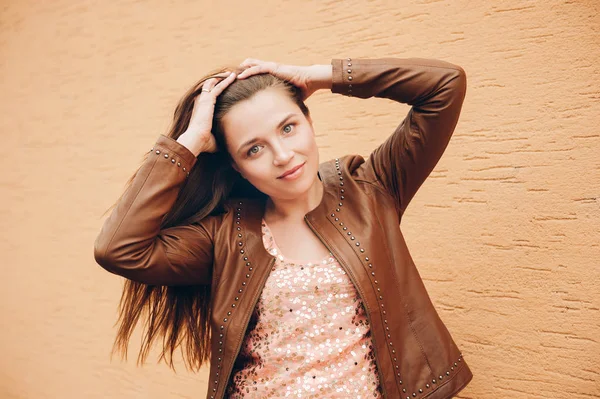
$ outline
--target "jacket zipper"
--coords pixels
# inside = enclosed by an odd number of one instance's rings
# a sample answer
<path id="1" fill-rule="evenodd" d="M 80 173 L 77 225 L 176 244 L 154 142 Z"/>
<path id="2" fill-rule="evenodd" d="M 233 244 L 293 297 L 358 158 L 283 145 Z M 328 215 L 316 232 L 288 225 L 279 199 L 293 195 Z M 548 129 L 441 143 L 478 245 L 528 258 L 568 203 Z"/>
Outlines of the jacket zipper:
<path id="1" fill-rule="evenodd" d="M 351 279 L 355 287 L 359 293 L 362 302 L 365 307 L 370 328 L 373 325 L 371 319 L 370 310 L 365 300 L 364 302 L 364 296 L 362 291 L 359 286 L 355 277 L 350 270 L 350 268 L 341 261 L 341 257 L 337 256 L 338 262 L 343 265 L 346 272 Z M 387 394 L 384 381 L 377 353 L 377 348 L 375 340 L 375 334 L 371 333 L 371 338 L 373 342 L 374 348 L 374 355 L 380 380 L 380 384 L 383 394 L 383 398 L 388 398 Z M 306 223 L 313 232 L 331 253 L 336 253 L 325 242 L 320 235 L 309 222 L 306 216 L 304 218 Z"/>
<path id="2" fill-rule="evenodd" d="M 225 380 L 223 389 L 220 398 L 223 398 L 226 392 L 227 387 L 233 368 L 233 366 L 241 349 L 243 341 L 243 337 L 246 331 L 249 321 L 249 320 L 263 290 L 267 280 L 270 274 L 271 273 L 267 272 L 260 285 L 260 289 L 257 290 L 253 298 L 253 304 L 245 317 L 244 321 L 243 326 L 245 326 L 242 330 L 238 338 L 238 342 L 235 353 L 228 371 L 227 377 Z M 270 271 L 273 266 L 277 258 L 273 258 L 268 266 Z"/>

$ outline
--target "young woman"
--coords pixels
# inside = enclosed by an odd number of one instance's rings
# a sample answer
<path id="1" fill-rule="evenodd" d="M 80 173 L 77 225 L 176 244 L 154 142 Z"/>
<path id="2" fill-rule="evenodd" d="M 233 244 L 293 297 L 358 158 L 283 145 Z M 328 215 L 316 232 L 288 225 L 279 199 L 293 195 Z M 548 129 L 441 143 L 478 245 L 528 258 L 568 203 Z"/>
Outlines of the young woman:
<path id="1" fill-rule="evenodd" d="M 233 68 L 225 68 L 198 81 L 177 106 L 169 135 L 160 135 L 105 223 L 95 243 L 95 258 L 102 268 L 127 278 L 120 306 L 120 324 L 115 347 L 125 352 L 131 333 L 140 318 L 145 319 L 144 339 L 138 360 L 143 362 L 156 338 L 164 340 L 161 358 L 173 367 L 173 351 L 180 346 L 187 365 L 197 369 L 207 361 L 211 366 L 207 398 L 418 398 L 439 399 L 452 397 L 469 383 L 473 376 L 454 340 L 435 311 L 398 226 L 411 199 L 442 156 L 457 123 L 466 90 L 466 74 L 461 67 L 439 60 L 413 58 L 355 59 L 333 59 L 330 65 L 295 66 L 250 59 Z M 310 113 L 304 102 L 317 89 L 365 99 L 372 97 L 386 98 L 413 106 L 394 132 L 365 159 L 359 155 L 347 155 L 321 163 Z"/>

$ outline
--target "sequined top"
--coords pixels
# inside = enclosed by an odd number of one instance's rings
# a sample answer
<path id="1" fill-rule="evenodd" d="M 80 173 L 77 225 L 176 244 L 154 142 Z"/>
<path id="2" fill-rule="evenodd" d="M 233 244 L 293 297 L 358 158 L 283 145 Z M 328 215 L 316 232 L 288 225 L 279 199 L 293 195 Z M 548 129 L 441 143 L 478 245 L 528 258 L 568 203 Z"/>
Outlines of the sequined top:
<path id="1" fill-rule="evenodd" d="M 301 262 L 290 259 L 282 255 L 264 218 L 262 224 L 263 244 L 276 260 L 252 315 L 240 352 L 236 360 L 226 391 L 226 398 L 370 398 L 381 398 L 382 394 L 371 339 L 369 324 L 362 302 L 353 284 L 332 254 L 318 261 L 310 262 Z"/>

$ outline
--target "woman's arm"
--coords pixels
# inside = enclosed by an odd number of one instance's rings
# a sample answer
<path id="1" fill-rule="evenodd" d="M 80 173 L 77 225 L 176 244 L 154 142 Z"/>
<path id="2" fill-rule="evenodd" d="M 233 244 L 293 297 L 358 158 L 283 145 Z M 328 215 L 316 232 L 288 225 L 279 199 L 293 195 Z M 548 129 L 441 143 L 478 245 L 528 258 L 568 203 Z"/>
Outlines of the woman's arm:
<path id="1" fill-rule="evenodd" d="M 414 195 L 440 159 L 453 133 L 459 117 L 466 90 L 466 74 L 461 67 L 444 61 L 418 58 L 399 59 L 393 58 L 371 59 L 332 59 L 333 77 L 332 92 L 362 98 L 377 97 L 390 99 L 413 106 L 391 136 L 371 153 L 367 161 L 355 170 L 359 178 L 379 185 L 393 196 L 396 201 L 399 218 L 403 214 Z"/>
<path id="2" fill-rule="evenodd" d="M 205 224 L 172 227 L 161 230 L 161 223 L 165 215 L 170 211 L 189 172 L 197 160 L 196 156 L 182 144 L 164 135 L 160 135 L 155 145 L 103 226 L 95 242 L 94 255 L 97 262 L 108 271 L 138 282 L 154 285 L 171 285 L 210 284 L 213 259 L 213 244 L 211 236 L 211 220 L 207 218 Z"/>

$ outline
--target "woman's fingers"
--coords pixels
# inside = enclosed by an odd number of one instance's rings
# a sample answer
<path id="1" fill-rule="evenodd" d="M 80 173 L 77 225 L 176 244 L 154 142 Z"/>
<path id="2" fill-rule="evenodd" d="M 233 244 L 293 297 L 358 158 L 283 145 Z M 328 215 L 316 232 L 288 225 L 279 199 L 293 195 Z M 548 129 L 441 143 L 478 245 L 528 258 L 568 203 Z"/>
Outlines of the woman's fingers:
<path id="1" fill-rule="evenodd" d="M 242 67 L 248 67 L 256 65 L 262 63 L 263 61 L 251 58 L 247 58 L 239 65 Z"/>
<path id="2" fill-rule="evenodd" d="M 260 73 L 262 67 L 260 66 L 251 66 L 253 67 L 249 67 L 243 71 L 238 75 L 238 79 L 242 79 L 255 74 Z"/>
<path id="3" fill-rule="evenodd" d="M 244 69 L 238 76 L 238 79 L 242 79 L 248 77 L 252 75 L 264 73 L 275 73 L 278 65 L 274 62 L 268 62 L 256 59 L 250 58 L 246 58 L 239 66 Z"/>
<path id="4" fill-rule="evenodd" d="M 186 130 L 191 136 L 198 147 L 202 147 L 204 152 L 217 152 L 216 141 L 212 133 L 212 121 L 214 113 L 214 107 L 217 98 L 228 85 L 235 80 L 237 74 L 230 72 L 226 72 L 207 79 L 203 82 L 200 93 L 194 100 L 194 104 L 190 121 Z"/>
<path id="5" fill-rule="evenodd" d="M 205 80 L 203 84 L 202 85 L 202 89 L 201 96 L 205 96 L 205 93 L 209 93 L 213 88 L 216 84 L 216 79 L 214 78 L 210 78 L 206 80 Z"/>
<path id="6" fill-rule="evenodd" d="M 226 78 L 220 80 L 219 82 L 217 78 L 209 78 L 203 82 L 200 94 L 194 99 L 194 107 L 192 113 L 192 120 L 205 119 L 211 118 L 214 111 L 213 109 L 216 99 L 229 84 L 235 80 L 235 73 L 229 73 Z M 206 120 L 203 124 L 207 124 Z"/>
<path id="7" fill-rule="evenodd" d="M 248 65 L 246 69 L 238 75 L 238 79 L 242 79 L 257 74 L 267 73 L 276 74 L 278 66 L 275 62 L 262 62 L 256 65 L 249 66 Z"/>
<path id="8" fill-rule="evenodd" d="M 204 81 L 202 86 L 202 90 L 199 97 L 202 99 L 208 99 L 210 98 L 213 103 L 216 101 L 216 97 L 218 97 L 227 86 L 234 81 L 236 77 L 235 73 L 231 72 L 227 72 L 219 75 L 221 77 L 220 81 L 216 78 L 210 78 Z"/>
<path id="9" fill-rule="evenodd" d="M 224 89 L 236 79 L 236 75 L 235 72 L 231 72 L 228 76 L 215 85 L 211 91 L 215 96 L 215 97 L 221 94 Z"/>

